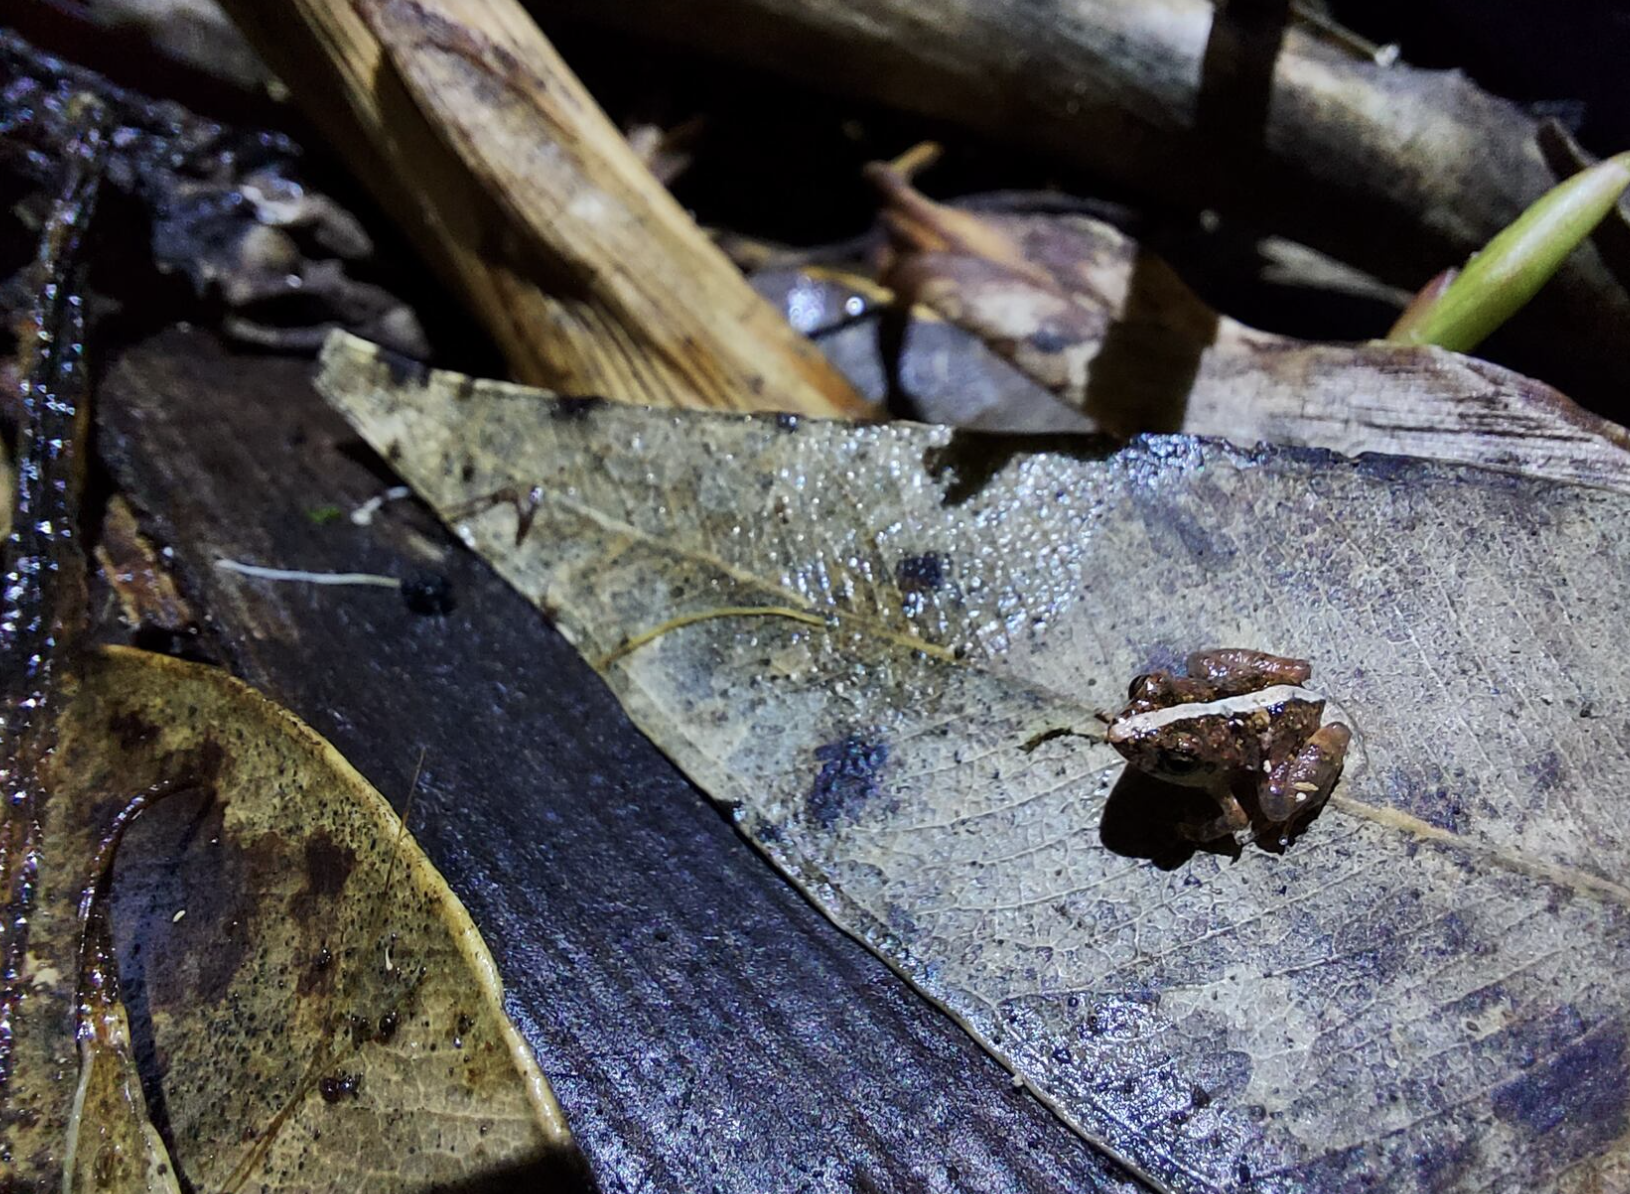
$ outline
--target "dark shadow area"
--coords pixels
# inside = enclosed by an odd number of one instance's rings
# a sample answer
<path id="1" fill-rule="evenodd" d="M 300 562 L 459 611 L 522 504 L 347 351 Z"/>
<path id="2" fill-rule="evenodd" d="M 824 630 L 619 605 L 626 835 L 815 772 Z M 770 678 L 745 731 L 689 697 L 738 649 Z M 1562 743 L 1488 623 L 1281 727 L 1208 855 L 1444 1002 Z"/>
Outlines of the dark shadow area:
<path id="1" fill-rule="evenodd" d="M 1106 848 L 1125 857 L 1147 859 L 1163 870 L 1175 870 L 1201 851 L 1239 855 L 1227 839 L 1201 846 L 1182 836 L 1177 827 L 1182 822 L 1201 821 L 1216 814 L 1216 804 L 1202 791 L 1170 784 L 1128 766 L 1109 794 L 1100 823 L 1100 839 Z"/>
<path id="2" fill-rule="evenodd" d="M 172 1159 L 185 1156 L 177 1145 L 166 1096 L 166 1067 L 158 1051 L 152 1015 L 151 985 L 170 967 L 170 960 L 152 957 L 144 944 L 158 938 L 161 924 L 168 929 L 178 908 L 202 909 L 215 880 L 208 867 L 207 841 L 219 830 L 221 811 L 211 790 L 192 787 L 144 812 L 134 823 L 118 850 L 108 891 L 109 915 L 119 973 L 119 988 L 128 1019 L 131 1045 L 150 1119 Z M 179 1167 L 175 1175 L 184 1192 L 195 1188 Z"/>
<path id="3" fill-rule="evenodd" d="M 1029 434 L 1000 434 L 952 430 L 948 443 L 925 453 L 924 467 L 942 486 L 942 505 L 958 506 L 974 497 L 1015 458 L 1041 453 L 1064 456 L 1079 460 L 1103 460 L 1122 447 L 1120 442 L 1108 436 L 1047 433 Z"/>
<path id="4" fill-rule="evenodd" d="M 309 131 L 291 106 L 277 103 L 258 88 L 237 86 L 224 78 L 211 76 L 163 52 L 139 31 L 100 24 L 74 9 L 84 6 L 50 0 L 22 0 L 5 8 L 5 23 L 47 53 L 58 56 L 103 75 L 117 85 L 175 101 L 204 116 L 230 122 L 276 125 L 310 140 Z"/>
<path id="5" fill-rule="evenodd" d="M 1604 157 L 1630 145 L 1630 106 L 1624 101 L 1624 63 L 1630 50 L 1630 9 L 1620 0 L 1557 0 L 1492 4 L 1479 0 L 1333 0 L 1329 7 L 1336 20 L 1374 42 L 1398 44 L 1405 60 L 1418 67 L 1462 69 L 1485 87 L 1527 107 L 1537 115 L 1555 116 L 1593 153 Z"/>
<path id="6" fill-rule="evenodd" d="M 1274 67 L 1292 11 L 1291 0 L 1217 0 L 1201 68 L 1201 79 L 1196 99 L 1195 128 L 1202 138 L 1228 146 L 1227 158 L 1237 155 L 1233 167 L 1246 172 L 1261 153 L 1272 91 Z"/>
<path id="7" fill-rule="evenodd" d="M 912 321 L 909 307 L 894 302 L 881 309 L 875 328 L 878 357 L 882 364 L 886 388 L 884 406 L 889 416 L 898 419 L 918 418 L 915 401 L 904 381 L 905 359 L 908 338 Z"/>
<path id="8" fill-rule="evenodd" d="M 595 1194 L 599 1189 L 581 1154 L 574 1150 L 556 1150 L 526 1163 L 500 1168 L 460 1181 L 432 1187 L 434 1194 L 564 1194 Z"/>
<path id="9" fill-rule="evenodd" d="M 1237 859 L 1246 848 L 1226 837 L 1203 843 L 1190 842 L 1177 827 L 1184 823 L 1202 823 L 1218 815 L 1217 803 L 1203 791 L 1169 783 L 1128 767 L 1111 790 L 1100 823 L 1100 840 L 1106 848 L 1125 857 L 1147 859 L 1162 870 L 1175 870 L 1201 851 Z M 1280 828 L 1263 820 L 1252 783 L 1237 784 L 1234 793 L 1250 817 L 1253 836 L 1247 846 L 1274 854 L 1283 854 L 1321 815 L 1322 808 L 1300 821 Z"/>
<path id="10" fill-rule="evenodd" d="M 1119 435 L 1181 431 L 1191 391 L 1205 350 L 1215 339 L 1219 316 L 1187 287 L 1163 261 L 1140 248 L 1136 255 L 1123 308 L 1109 326 L 1088 371 L 1085 410 L 1105 428 Z"/>

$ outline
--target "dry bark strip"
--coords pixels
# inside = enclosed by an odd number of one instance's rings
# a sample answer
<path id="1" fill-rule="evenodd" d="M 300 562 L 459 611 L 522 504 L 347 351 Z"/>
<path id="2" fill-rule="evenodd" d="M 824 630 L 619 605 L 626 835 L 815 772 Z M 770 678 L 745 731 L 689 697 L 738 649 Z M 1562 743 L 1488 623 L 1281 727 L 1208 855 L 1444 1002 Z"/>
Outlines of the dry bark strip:
<path id="1" fill-rule="evenodd" d="M 1320 249 L 1411 290 L 1442 268 L 1458 264 L 1556 181 L 1537 144 L 1539 124 L 1515 106 L 1485 93 L 1459 73 L 1379 65 L 1300 25 L 1288 29 L 1279 45 L 1245 39 L 1252 61 L 1227 63 L 1210 43 L 1227 39 L 1212 27 L 1217 6 L 1202 0 L 952 0 L 927 6 L 915 0 L 624 0 L 563 0 L 548 12 L 656 35 L 848 93 L 951 121 L 1000 139 L 1019 141 L 1166 204 L 1184 209 L 1211 206 Z M 1630 387 L 1630 358 L 1621 350 L 1630 326 L 1630 298 L 1594 250 L 1586 246 L 1510 329 L 1522 339 L 1523 365 L 1611 416 L 1624 411 Z"/>
<path id="2" fill-rule="evenodd" d="M 763 302 L 655 180 L 527 16 L 513 3 L 478 4 L 457 0 L 268 4 L 255 0 L 229 0 L 227 6 L 386 208 L 459 289 L 501 347 L 515 376 L 568 392 L 662 405 L 787 411 L 853 417 L 869 410 L 837 372 Z"/>

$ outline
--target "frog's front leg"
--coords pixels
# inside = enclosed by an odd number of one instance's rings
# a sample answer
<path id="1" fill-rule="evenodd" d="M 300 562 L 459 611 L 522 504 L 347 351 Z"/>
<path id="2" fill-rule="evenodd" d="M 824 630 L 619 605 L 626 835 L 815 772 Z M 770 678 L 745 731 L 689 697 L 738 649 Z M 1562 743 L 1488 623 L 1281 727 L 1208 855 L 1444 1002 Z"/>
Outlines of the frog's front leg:
<path id="1" fill-rule="evenodd" d="M 1259 803 L 1264 819 L 1274 824 L 1284 824 L 1312 814 L 1328 799 L 1340 775 L 1351 736 L 1349 728 L 1342 723 L 1334 722 L 1321 727 L 1311 735 L 1296 754 L 1283 761 L 1263 776 L 1259 788 Z"/>
<path id="2" fill-rule="evenodd" d="M 1251 823 L 1249 815 L 1232 792 L 1226 789 L 1210 793 L 1219 805 L 1220 813 L 1216 818 L 1204 821 L 1182 821 L 1176 826 L 1183 839 L 1197 843 L 1205 843 L 1232 836 L 1240 830 L 1248 828 Z"/>

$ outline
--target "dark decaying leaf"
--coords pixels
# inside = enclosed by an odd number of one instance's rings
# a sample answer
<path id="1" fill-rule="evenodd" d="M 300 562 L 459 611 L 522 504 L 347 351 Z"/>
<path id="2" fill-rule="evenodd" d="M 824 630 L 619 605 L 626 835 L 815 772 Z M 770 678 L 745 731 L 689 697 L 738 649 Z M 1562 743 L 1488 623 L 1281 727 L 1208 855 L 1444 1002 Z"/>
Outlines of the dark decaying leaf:
<path id="1" fill-rule="evenodd" d="M 1162 431 L 1329 448 L 1350 454 L 1369 451 L 1421 456 L 1630 489 L 1630 442 L 1623 429 L 1586 411 L 1542 383 L 1484 361 L 1429 347 L 1389 343 L 1330 344 L 1302 341 L 1254 329 L 1221 315 L 1198 298 L 1166 264 L 1108 225 L 1084 216 L 977 214 L 929 201 L 886 166 L 873 166 L 870 174 L 887 198 L 883 216 L 893 250 L 884 278 L 905 300 L 925 303 L 981 340 L 1100 429 L 1115 435 Z"/>
<path id="2" fill-rule="evenodd" d="M 429 352 L 417 316 L 401 299 L 366 277 L 380 268 L 373 240 L 353 215 L 310 182 L 300 148 L 285 135 L 269 130 L 218 123 L 176 104 L 116 86 L 99 74 L 43 53 L 10 30 L 0 30 L 0 77 L 7 79 L 6 106 L 0 113 L 0 164 L 35 193 L 21 200 L 24 211 L 55 186 L 55 173 L 71 154 L 73 96 L 92 93 L 106 109 L 109 123 L 107 181 L 136 235 L 111 246 L 111 259 L 144 249 L 159 277 L 183 278 L 195 301 L 187 315 L 220 325 L 231 338 L 262 347 L 313 352 L 330 326 L 343 326 L 415 355 Z M 143 275 L 142 300 L 161 282 Z M 177 295 L 160 290 L 160 308 Z"/>
<path id="3" fill-rule="evenodd" d="M 105 825 L 133 794 L 165 792 L 129 823 L 94 915 L 107 918 L 122 966 L 122 994 L 134 1031 L 120 1041 L 123 1058 L 139 1057 L 174 1166 L 191 1189 L 395 1191 L 441 1188 L 452 1182 L 541 1180 L 573 1163 L 570 1136 L 532 1055 L 505 1016 L 493 962 L 470 919 L 382 799 L 328 744 L 279 707 L 219 670 L 125 648 L 93 656 L 64 725 L 51 779 L 86 824 Z M 94 1096 L 74 1111 L 70 1171 L 88 1189 L 123 1158 L 109 1142 L 104 1108 L 135 1073 L 104 1060 L 102 1073 L 82 1072 L 81 1085 Z"/>
<path id="4" fill-rule="evenodd" d="M 1612 492 L 1442 464 L 1154 438 L 1105 455 L 1061 439 L 1042 452 L 938 428 L 668 414 L 554 403 L 528 390 L 440 374 L 400 382 L 369 346 L 336 337 L 325 352 L 324 392 L 445 517 L 599 666 L 634 718 L 817 904 L 947 1010 L 1067 1118 L 1169 1190 L 1610 1189 L 1629 1173 L 1624 802 L 1626 498 Z M 1134 673 L 1218 643 L 1310 656 L 1318 684 L 1357 737 L 1333 804 L 1287 850 L 1172 856 L 1174 808 L 1130 781 L 1089 727 Z"/>
<path id="5" fill-rule="evenodd" d="M 31 302 L 19 325 L 16 464 L 10 478 L 4 579 L 0 583 L 0 847 L 0 1159 L 9 1182 L 22 1189 L 60 1182 L 61 1149 L 76 1085 L 75 996 L 79 967 L 74 902 L 92 853 L 45 772 L 57 744 L 59 714 L 71 684 L 85 617 L 84 561 L 78 523 L 89 388 L 79 274 L 80 252 L 97 200 L 107 145 L 101 107 L 87 96 L 66 101 L 64 167 L 35 258 L 25 270 Z M 80 1056 L 89 1062 L 104 1042 L 87 1032 Z"/>

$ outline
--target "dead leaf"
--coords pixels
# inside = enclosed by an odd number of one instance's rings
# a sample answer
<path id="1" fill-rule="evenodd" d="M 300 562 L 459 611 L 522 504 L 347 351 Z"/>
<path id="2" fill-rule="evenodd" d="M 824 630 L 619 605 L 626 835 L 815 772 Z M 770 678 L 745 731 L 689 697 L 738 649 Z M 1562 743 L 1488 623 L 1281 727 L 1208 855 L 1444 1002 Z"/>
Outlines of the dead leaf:
<path id="1" fill-rule="evenodd" d="M 162 782 L 172 792 L 135 817 L 118 850 L 106 901 L 138 1044 L 162 1098 L 156 1105 L 179 1172 L 191 1189 L 410 1190 L 506 1174 L 517 1181 L 573 1163 L 569 1132 L 528 1047 L 504 1015 L 497 970 L 475 927 L 384 801 L 327 743 L 285 711 L 219 670 L 126 648 L 94 656 L 65 724 L 51 779 L 85 823 L 101 825 L 132 796 Z M 86 1097 L 72 1125 L 81 1165 L 103 1170 L 112 1161 L 86 1148 L 87 1132 L 104 1133 Z M 103 1076 L 81 1078 L 88 1090 L 119 1088 L 115 1066 Z"/>
<path id="2" fill-rule="evenodd" d="M 883 279 L 905 299 L 923 303 L 979 337 L 1004 358 L 1110 435 L 1178 431 L 1246 443 L 1265 442 L 1426 457 L 1630 489 L 1630 435 L 1543 384 L 1482 360 L 1438 349 L 1382 343 L 1322 344 L 1261 332 L 1221 315 L 1196 296 L 1166 264 L 1108 225 L 1084 216 L 981 216 L 927 200 L 889 167 L 873 166 L 869 174 L 887 198 L 883 217 L 893 248 Z"/>
<path id="3" fill-rule="evenodd" d="M 1556 181 L 1535 145 L 1539 121 L 1520 107 L 1483 91 L 1464 72 L 1420 69 L 1335 47 L 1325 30 L 1298 22 L 1279 37 L 1269 25 L 1291 5 L 1224 6 L 1188 0 L 944 0 L 930 8 L 903 0 L 711 0 L 706 13 L 666 0 L 555 0 L 551 13 L 674 41 L 699 51 L 978 132 L 1003 145 L 1027 146 L 1158 208 L 1189 212 L 1203 207 L 1289 236 L 1395 284 L 1416 287 L 1431 271 L 1463 260 Z M 1630 325 L 1630 296 L 1593 249 L 1585 251 L 1512 330 L 1531 359 L 1574 396 L 1621 416 L 1630 381 L 1630 358 L 1620 348 Z"/>
<path id="4" fill-rule="evenodd" d="M 160 637 L 173 644 L 184 644 L 197 635 L 197 618 L 178 589 L 160 552 L 141 530 L 135 511 L 121 495 L 110 496 L 99 527 L 98 541 L 93 554 L 102 576 L 120 605 L 123 623 L 137 636 Z"/>
<path id="5" fill-rule="evenodd" d="M 404 385 L 365 343 L 331 339 L 320 387 L 435 508 L 595 661 L 634 718 L 819 906 L 964 1025 L 1065 1118 L 1167 1190 L 1614 1189 L 1630 1177 L 1630 956 L 1625 815 L 1627 505 L 1621 494 L 1430 462 L 1224 446 L 1171 436 L 1106 454 L 1060 439 L 1039 452 L 942 428 L 680 415 L 548 401 L 525 389 L 438 373 Z M 1286 853 L 1197 854 L 1170 870 L 1147 860 L 1175 812 L 1121 777 L 1119 758 L 1090 732 L 1095 709 L 1117 703 L 1130 676 L 1200 645 L 1239 644 L 1304 656 L 1356 741 L 1337 798 Z"/>

